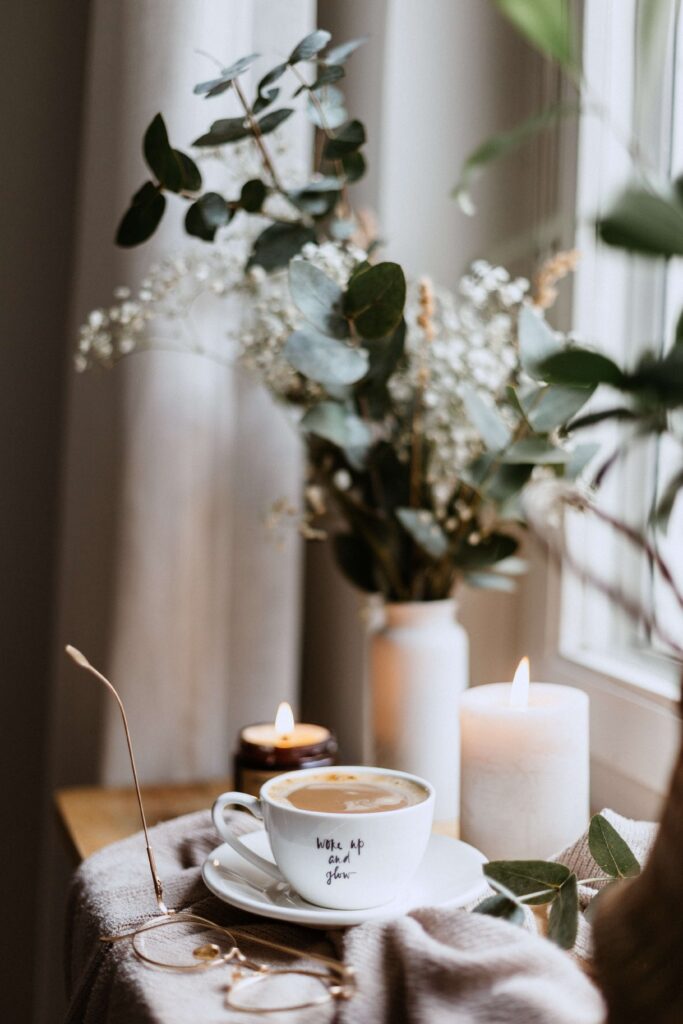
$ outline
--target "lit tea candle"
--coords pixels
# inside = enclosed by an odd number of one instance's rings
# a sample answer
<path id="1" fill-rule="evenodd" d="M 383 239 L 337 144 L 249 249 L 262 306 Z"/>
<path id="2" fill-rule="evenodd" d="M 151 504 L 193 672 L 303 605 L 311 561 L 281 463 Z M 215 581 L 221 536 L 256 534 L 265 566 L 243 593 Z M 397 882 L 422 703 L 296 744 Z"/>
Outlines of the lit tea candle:
<path id="1" fill-rule="evenodd" d="M 237 789 L 257 796 L 260 788 L 268 779 L 280 773 L 301 768 L 326 767 L 334 764 L 337 747 L 336 740 L 330 730 L 322 726 L 306 723 L 295 723 L 291 707 L 284 701 L 279 706 L 273 723 L 263 723 L 246 726 L 240 733 L 240 746 L 235 758 L 235 784 Z"/>
<path id="2" fill-rule="evenodd" d="M 576 840 L 587 825 L 589 810 L 589 704 L 587 694 L 575 688 L 547 683 L 529 683 L 529 659 L 523 658 L 511 684 L 499 683 L 474 687 L 463 694 L 460 701 L 461 741 L 461 837 L 479 848 L 491 859 L 544 859 Z"/>

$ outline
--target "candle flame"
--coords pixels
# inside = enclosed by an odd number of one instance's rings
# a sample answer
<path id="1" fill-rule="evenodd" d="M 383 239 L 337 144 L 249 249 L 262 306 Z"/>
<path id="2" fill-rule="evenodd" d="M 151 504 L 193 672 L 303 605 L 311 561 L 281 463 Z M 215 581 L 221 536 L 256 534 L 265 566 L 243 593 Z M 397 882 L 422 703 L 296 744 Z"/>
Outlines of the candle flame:
<path id="1" fill-rule="evenodd" d="M 282 702 L 278 707 L 274 724 L 275 730 L 279 739 L 281 739 L 291 734 L 294 728 L 294 716 L 290 705 L 286 702 Z"/>
<path id="2" fill-rule="evenodd" d="M 530 670 L 529 657 L 523 657 L 520 662 L 516 670 L 513 680 L 510 695 L 510 706 L 515 707 L 528 707 L 529 691 Z"/>

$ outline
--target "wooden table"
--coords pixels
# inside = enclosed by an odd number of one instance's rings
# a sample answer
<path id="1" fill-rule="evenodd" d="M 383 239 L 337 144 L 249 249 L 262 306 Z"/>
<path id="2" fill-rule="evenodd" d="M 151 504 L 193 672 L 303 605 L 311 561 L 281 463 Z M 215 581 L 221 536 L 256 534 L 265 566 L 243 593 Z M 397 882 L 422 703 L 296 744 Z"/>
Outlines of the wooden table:
<path id="1" fill-rule="evenodd" d="M 134 788 L 109 788 L 97 786 L 58 789 L 55 794 L 55 801 L 59 817 L 76 860 L 81 861 L 104 846 L 138 832 L 142 828 Z M 210 808 L 218 795 L 232 788 L 232 780 L 228 778 L 185 784 L 172 784 L 142 787 L 142 795 L 148 826 L 196 811 Z M 442 834 L 456 835 L 457 831 L 453 826 L 437 825 L 434 830 Z"/>

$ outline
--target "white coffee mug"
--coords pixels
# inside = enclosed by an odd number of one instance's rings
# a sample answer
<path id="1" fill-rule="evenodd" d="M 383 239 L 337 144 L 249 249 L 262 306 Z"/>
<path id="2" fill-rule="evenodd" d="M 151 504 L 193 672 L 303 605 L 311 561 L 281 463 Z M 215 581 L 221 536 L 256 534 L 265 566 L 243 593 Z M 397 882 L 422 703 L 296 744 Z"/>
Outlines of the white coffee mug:
<path id="1" fill-rule="evenodd" d="M 435 796 L 433 787 L 424 780 L 403 772 L 373 767 L 335 767 L 334 772 L 405 779 L 424 788 L 427 797 L 416 803 L 396 809 L 365 813 L 340 813 L 305 810 L 274 799 L 269 794 L 275 784 L 280 789 L 290 778 L 305 784 L 308 777 L 321 775 L 321 768 L 306 769 L 279 775 L 267 781 L 261 788 L 259 797 L 238 792 L 227 792 L 218 797 L 212 808 L 213 821 L 222 838 L 245 859 L 278 881 L 286 881 L 306 900 L 322 907 L 347 910 L 371 908 L 390 902 L 405 888 L 421 862 L 431 831 Z M 250 850 L 232 830 L 224 817 L 224 809 L 231 806 L 243 807 L 264 823 L 276 865 Z"/>

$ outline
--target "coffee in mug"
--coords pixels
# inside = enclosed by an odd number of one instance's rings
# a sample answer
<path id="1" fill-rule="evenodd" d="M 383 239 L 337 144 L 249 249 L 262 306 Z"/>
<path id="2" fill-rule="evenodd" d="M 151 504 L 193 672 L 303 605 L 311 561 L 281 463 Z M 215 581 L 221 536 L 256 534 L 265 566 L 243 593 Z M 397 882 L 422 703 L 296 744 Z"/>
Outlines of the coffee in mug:
<path id="1" fill-rule="evenodd" d="M 410 779 L 379 773 L 359 773 L 342 772 L 335 770 L 310 776 L 304 784 L 297 778 L 274 784 L 269 791 L 270 798 L 277 802 L 310 811 L 351 814 L 381 813 L 408 807 L 427 799 L 429 794 L 424 787 Z"/>
<path id="2" fill-rule="evenodd" d="M 277 881 L 289 883 L 303 898 L 318 906 L 342 910 L 357 910 L 380 906 L 394 900 L 405 888 L 421 862 L 431 832 L 434 804 L 434 789 L 428 782 L 405 773 L 388 769 L 346 766 L 332 770 L 308 769 L 290 772 L 270 779 L 261 788 L 259 797 L 237 792 L 223 793 L 212 806 L 213 823 L 225 841 L 243 858 Z M 224 817 L 225 807 L 241 806 L 263 821 L 275 863 L 257 854 L 244 843 Z"/>

